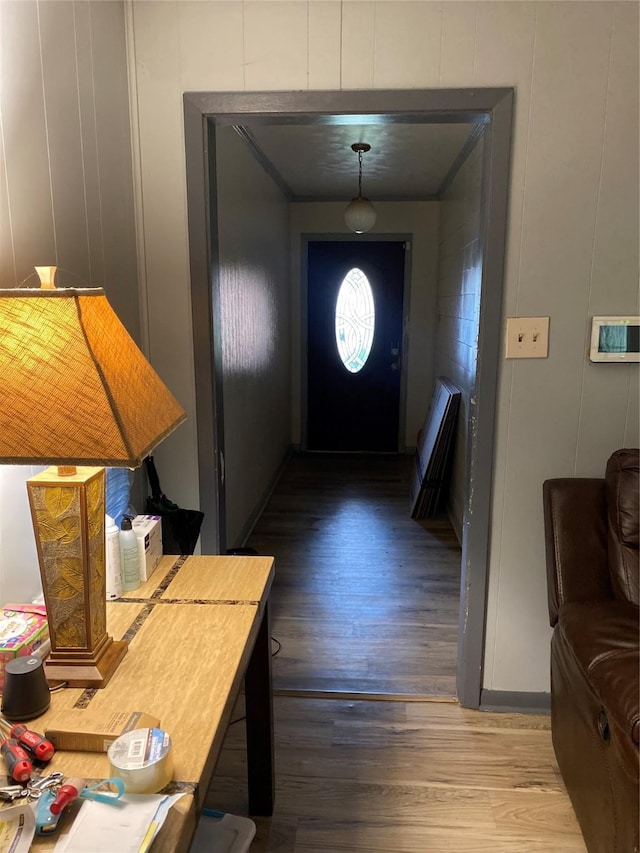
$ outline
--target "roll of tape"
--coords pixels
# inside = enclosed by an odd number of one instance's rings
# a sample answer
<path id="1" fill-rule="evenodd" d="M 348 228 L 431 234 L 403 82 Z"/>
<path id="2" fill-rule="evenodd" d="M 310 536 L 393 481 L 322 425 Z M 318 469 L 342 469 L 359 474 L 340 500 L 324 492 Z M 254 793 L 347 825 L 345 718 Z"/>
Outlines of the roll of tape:
<path id="1" fill-rule="evenodd" d="M 149 794 L 158 792 L 171 781 L 173 773 L 173 763 L 171 753 L 171 739 L 168 733 L 159 728 L 142 728 L 125 733 L 116 739 L 108 749 L 108 757 L 110 762 L 112 775 L 122 780 L 127 793 Z"/>

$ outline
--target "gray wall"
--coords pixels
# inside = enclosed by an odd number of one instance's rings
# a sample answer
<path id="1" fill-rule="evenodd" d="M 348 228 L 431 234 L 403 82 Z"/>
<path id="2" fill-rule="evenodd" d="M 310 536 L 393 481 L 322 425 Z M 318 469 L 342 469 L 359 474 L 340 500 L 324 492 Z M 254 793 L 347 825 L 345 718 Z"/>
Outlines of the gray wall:
<path id="1" fill-rule="evenodd" d="M 461 391 L 460 405 L 452 447 L 451 476 L 448 498 L 449 514 L 459 540 L 462 541 L 462 526 L 470 488 L 467 471 L 467 445 L 469 436 L 471 411 L 470 403 L 474 387 L 477 364 L 482 265 L 480 215 L 482 176 L 482 139 L 475 146 L 444 194 L 440 204 L 440 223 L 438 263 L 437 322 L 435 341 L 435 376 L 447 376 Z"/>
<path id="2" fill-rule="evenodd" d="M 224 411 L 227 532 L 228 548 L 243 544 L 248 522 L 253 518 L 281 466 L 291 442 L 290 278 L 289 214 L 288 203 L 230 126 L 216 131 L 220 283 Z"/>

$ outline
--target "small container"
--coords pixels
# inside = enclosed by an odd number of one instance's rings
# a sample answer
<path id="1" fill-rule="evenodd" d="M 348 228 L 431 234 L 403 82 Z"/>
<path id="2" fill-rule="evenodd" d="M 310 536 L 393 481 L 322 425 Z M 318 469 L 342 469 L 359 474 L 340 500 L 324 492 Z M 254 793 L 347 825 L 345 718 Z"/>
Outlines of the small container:
<path id="1" fill-rule="evenodd" d="M 119 536 L 122 578 L 122 589 L 124 592 L 137 589 L 140 585 L 138 542 L 137 536 L 132 527 L 132 522 L 130 518 L 125 516 L 121 524 L 121 528 Z"/>
<path id="2" fill-rule="evenodd" d="M 49 634 L 46 609 L 44 604 L 6 604 L 0 608 L 0 694 L 5 681 L 5 667 L 12 660 L 25 656 L 35 655 L 40 647 L 47 641 Z"/>
<path id="3" fill-rule="evenodd" d="M 201 813 L 194 838 L 189 853 L 234 853 L 248 853 L 252 840 L 256 833 L 256 824 L 250 819 L 212 810 L 204 809 Z"/>
<path id="4" fill-rule="evenodd" d="M 118 528 L 113 519 L 109 515 L 105 515 L 105 522 L 106 567 L 106 599 L 110 601 L 115 600 L 120 598 L 122 594 L 122 579 L 120 545 L 120 533 Z"/>
<path id="5" fill-rule="evenodd" d="M 1 712 L 6 719 L 12 722 L 17 722 L 31 720 L 43 714 L 49 707 L 51 699 L 49 687 L 47 683 L 42 659 L 34 655 L 27 657 L 22 656 L 6 663 Z"/>

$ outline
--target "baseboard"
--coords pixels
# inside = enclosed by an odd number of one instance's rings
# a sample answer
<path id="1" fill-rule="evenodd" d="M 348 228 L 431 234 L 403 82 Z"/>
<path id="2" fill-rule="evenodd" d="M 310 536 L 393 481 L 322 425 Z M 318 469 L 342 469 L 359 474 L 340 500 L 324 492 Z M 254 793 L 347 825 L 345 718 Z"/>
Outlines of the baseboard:
<path id="1" fill-rule="evenodd" d="M 551 694 L 543 692 L 505 691 L 481 689 L 480 711 L 485 711 L 509 713 L 550 714 Z"/>
<path id="2" fill-rule="evenodd" d="M 290 444 L 280 464 L 276 470 L 269 484 L 262 494 L 242 529 L 238 538 L 238 543 L 229 547 L 233 548 L 244 547 L 252 532 L 254 527 L 264 510 L 282 474 L 293 454 L 293 448 Z"/>

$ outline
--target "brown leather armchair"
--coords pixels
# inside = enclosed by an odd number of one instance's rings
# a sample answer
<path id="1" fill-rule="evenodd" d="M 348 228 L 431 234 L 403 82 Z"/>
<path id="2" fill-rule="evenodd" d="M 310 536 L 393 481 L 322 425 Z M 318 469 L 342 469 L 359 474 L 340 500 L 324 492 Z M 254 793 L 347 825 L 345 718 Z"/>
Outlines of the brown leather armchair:
<path id="1" fill-rule="evenodd" d="M 553 632 L 551 644 L 551 717 L 553 745 L 562 775 L 581 828 L 589 853 L 639 853 L 639 738 L 640 734 L 639 583 L 639 450 L 626 449 L 615 452 L 608 461 L 604 479 L 552 479 L 543 484 L 549 614 Z"/>

